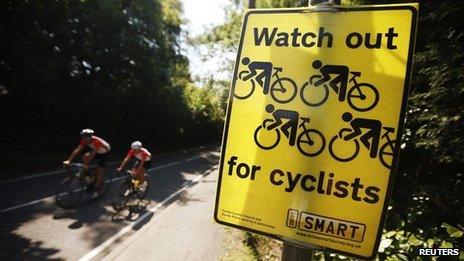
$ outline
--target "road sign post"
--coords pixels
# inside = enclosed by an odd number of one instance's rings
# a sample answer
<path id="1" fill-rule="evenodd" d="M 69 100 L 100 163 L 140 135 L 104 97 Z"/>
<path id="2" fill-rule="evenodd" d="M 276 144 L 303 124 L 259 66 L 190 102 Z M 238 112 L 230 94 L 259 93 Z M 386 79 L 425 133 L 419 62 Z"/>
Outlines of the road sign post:
<path id="1" fill-rule="evenodd" d="M 245 15 L 230 94 L 221 155 L 219 178 L 214 217 L 219 223 L 272 237 L 304 247 L 316 246 L 326 250 L 362 258 L 373 258 L 378 248 L 399 153 L 408 92 L 417 19 L 417 3 L 400 5 L 348 7 L 340 6 L 324 8 L 260 9 L 251 10 Z M 293 250 L 283 253 L 286 257 Z"/>

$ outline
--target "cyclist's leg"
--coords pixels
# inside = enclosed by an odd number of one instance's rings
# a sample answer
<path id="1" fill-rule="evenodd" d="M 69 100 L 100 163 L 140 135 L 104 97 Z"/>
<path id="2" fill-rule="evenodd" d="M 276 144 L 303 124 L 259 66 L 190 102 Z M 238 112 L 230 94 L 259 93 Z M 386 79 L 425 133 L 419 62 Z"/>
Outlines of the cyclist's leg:
<path id="1" fill-rule="evenodd" d="M 266 90 L 265 87 L 265 79 L 266 75 L 265 71 L 262 71 L 262 72 L 258 74 L 255 78 L 257 83 L 264 88 L 264 92 Z"/>
<path id="2" fill-rule="evenodd" d="M 151 166 L 151 160 L 144 162 L 142 170 L 138 174 L 139 176 L 138 177 L 140 181 L 140 184 L 144 184 L 145 180 L 145 177 L 144 176 L 147 171 Z"/>
<path id="3" fill-rule="evenodd" d="M 371 158 L 375 158 L 377 155 L 378 148 L 380 137 L 380 127 L 378 128 L 374 128 L 368 131 L 367 133 L 360 137 L 360 141 L 368 148 L 370 149 L 370 156 Z M 371 142 L 369 141 L 371 138 Z"/>
<path id="4" fill-rule="evenodd" d="M 296 139 L 296 135 L 297 129 L 298 119 L 289 119 L 286 123 L 281 126 L 281 129 L 285 136 L 289 138 L 289 145 L 291 146 L 295 145 Z"/>
<path id="5" fill-rule="evenodd" d="M 136 159 L 134 164 L 131 170 L 132 176 L 134 178 L 138 179 L 136 175 L 135 176 L 136 172 L 136 171 L 140 163 L 141 162 L 137 159 Z"/>
<path id="6" fill-rule="evenodd" d="M 93 157 L 91 157 L 91 152 L 87 152 L 82 155 L 82 163 L 83 161 L 85 171 L 88 171 L 89 166 L 91 162 L 93 159 Z"/>
<path id="7" fill-rule="evenodd" d="M 135 178 L 138 182 L 137 181 L 137 186 L 138 186 L 144 182 L 145 180 L 143 175 L 145 171 L 143 167 L 141 170 L 139 170 L 140 160 L 137 159 L 132 169 L 132 174 L 133 178 Z"/>
<path id="8" fill-rule="evenodd" d="M 346 97 L 347 86 L 348 80 L 348 75 L 344 73 L 338 75 L 329 82 L 329 86 L 337 93 L 338 93 L 339 101 L 344 101 Z"/>
<path id="9" fill-rule="evenodd" d="M 96 181 L 95 183 L 97 188 L 99 189 L 103 188 L 104 176 L 104 169 L 106 165 L 107 159 L 107 153 L 103 154 L 97 154 L 95 157 L 96 162 L 97 160 L 97 167 L 95 171 L 95 175 Z"/>
<path id="10" fill-rule="evenodd" d="M 263 69 L 264 69 L 263 73 L 262 73 L 264 78 L 263 87 L 263 93 L 265 94 L 269 94 L 270 84 L 272 76 L 273 67 L 272 63 L 264 63 Z"/>
<path id="11" fill-rule="evenodd" d="M 144 176 L 145 168 L 142 167 L 140 170 L 140 168 L 136 168 L 134 173 L 135 177 L 139 180 L 139 186 L 141 183 L 142 185 L 145 180 Z"/>

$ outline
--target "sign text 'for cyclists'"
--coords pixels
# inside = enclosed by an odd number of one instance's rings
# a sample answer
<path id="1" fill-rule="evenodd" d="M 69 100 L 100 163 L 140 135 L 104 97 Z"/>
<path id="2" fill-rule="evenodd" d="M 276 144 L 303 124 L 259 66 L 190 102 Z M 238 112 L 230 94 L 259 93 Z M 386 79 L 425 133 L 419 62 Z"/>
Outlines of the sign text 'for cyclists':
<path id="1" fill-rule="evenodd" d="M 407 99 L 417 19 L 417 4 L 352 7 L 336 7 L 337 12 L 317 12 L 308 8 L 252 10 L 245 15 L 230 95 L 222 147 L 219 178 L 214 218 L 220 223 L 304 245 L 316 246 L 363 258 L 371 258 L 376 255 L 401 144 L 400 140 Z"/>

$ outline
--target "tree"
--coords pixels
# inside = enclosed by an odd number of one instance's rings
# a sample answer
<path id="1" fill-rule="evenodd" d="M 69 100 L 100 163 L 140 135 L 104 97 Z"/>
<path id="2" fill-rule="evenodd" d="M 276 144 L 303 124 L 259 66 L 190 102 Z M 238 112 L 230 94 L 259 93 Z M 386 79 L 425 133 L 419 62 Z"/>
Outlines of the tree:
<path id="1" fill-rule="evenodd" d="M 8 156 L 17 159 L 38 150 L 42 154 L 57 154 L 62 155 L 77 143 L 79 130 L 85 127 L 92 127 L 100 135 L 108 139 L 116 150 L 124 148 L 134 139 L 141 139 L 145 144 L 156 148 L 181 145 L 196 139 L 200 142 L 206 139 L 203 129 L 217 130 L 208 139 L 218 138 L 220 134 L 216 127 L 220 123 L 213 114 L 199 117 L 189 103 L 188 91 L 191 83 L 188 67 L 188 59 L 180 53 L 179 42 L 181 5 L 179 0 L 81 1 L 72 0 L 54 1 L 47 0 L 29 1 L 1 1 L 0 9 L 0 83 L 9 93 L 0 97 L 0 109 L 2 113 L 2 124 L 0 128 L 2 151 L 8 151 Z M 17 160 L 7 160 L 3 166 L 15 167 Z M 208 107 L 215 101 L 203 99 Z"/>

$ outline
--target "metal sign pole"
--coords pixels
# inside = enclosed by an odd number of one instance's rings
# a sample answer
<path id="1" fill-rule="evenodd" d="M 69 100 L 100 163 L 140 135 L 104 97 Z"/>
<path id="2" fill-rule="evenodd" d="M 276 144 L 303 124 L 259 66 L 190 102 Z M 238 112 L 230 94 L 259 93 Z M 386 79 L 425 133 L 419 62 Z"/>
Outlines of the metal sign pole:
<path id="1" fill-rule="evenodd" d="M 249 0 L 248 3 L 248 9 L 252 9 L 255 8 L 255 0 Z"/>
<path id="2" fill-rule="evenodd" d="M 306 249 L 300 248 L 291 244 L 284 242 L 283 244 L 283 248 L 281 258 L 282 261 L 308 261 L 312 260 L 313 249 Z"/>

